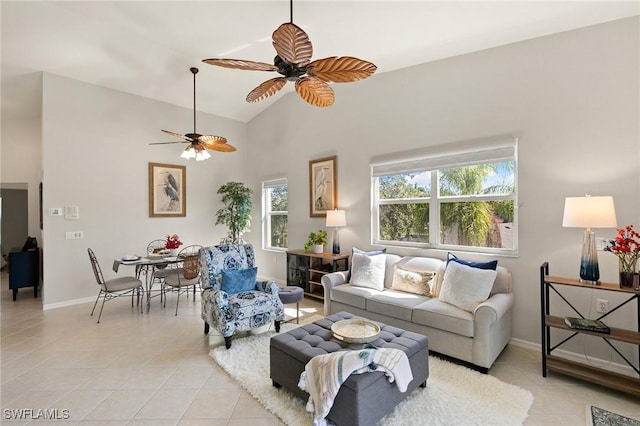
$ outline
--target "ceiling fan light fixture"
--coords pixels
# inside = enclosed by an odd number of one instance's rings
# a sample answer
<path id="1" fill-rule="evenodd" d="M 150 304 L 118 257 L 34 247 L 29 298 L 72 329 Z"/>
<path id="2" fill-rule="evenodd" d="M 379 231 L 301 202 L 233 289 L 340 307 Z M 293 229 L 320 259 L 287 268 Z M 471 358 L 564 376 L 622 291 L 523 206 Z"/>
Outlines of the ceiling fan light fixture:
<path id="1" fill-rule="evenodd" d="M 198 161 L 202 161 L 210 158 L 212 156 L 205 150 L 203 150 L 196 153 L 195 160 Z"/>
<path id="2" fill-rule="evenodd" d="M 198 69 L 194 67 L 189 69 L 193 75 L 193 114 L 194 128 L 193 133 L 180 134 L 165 130 L 161 131 L 182 140 L 175 142 L 169 142 L 149 143 L 152 145 L 182 143 L 188 143 L 187 147 L 180 156 L 181 157 L 188 160 L 194 158 L 198 161 L 202 161 L 212 157 L 207 151 L 208 148 L 220 152 L 231 152 L 236 151 L 236 148 L 228 144 L 226 138 L 221 136 L 209 135 L 202 135 L 196 132 L 196 76 Z"/>
<path id="3" fill-rule="evenodd" d="M 188 159 L 196 158 L 196 152 L 194 148 L 190 145 L 183 151 L 183 152 L 180 156 L 185 159 L 190 160 Z"/>

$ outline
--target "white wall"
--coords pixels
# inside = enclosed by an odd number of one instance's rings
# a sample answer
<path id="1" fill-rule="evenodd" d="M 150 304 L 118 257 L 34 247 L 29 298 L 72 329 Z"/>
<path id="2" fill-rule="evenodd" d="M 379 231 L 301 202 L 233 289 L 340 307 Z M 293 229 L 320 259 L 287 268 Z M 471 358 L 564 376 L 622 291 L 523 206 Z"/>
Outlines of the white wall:
<path id="1" fill-rule="evenodd" d="M 239 151 L 232 153 L 213 153 L 211 159 L 203 162 L 187 161 L 179 157 L 185 144 L 150 146 L 149 142 L 176 140 L 160 131 L 164 129 L 182 133 L 192 132 L 194 111 L 45 73 L 43 83 L 43 111 L 42 118 L 43 136 L 44 208 L 77 205 L 80 209 L 80 220 L 66 220 L 62 217 L 45 217 L 44 238 L 46 245 L 44 260 L 45 278 L 43 296 L 45 309 L 96 296 L 97 286 L 88 262 L 87 247 L 95 251 L 106 279 L 116 276 L 111 269 L 113 259 L 129 253 L 143 253 L 149 241 L 177 232 L 184 243 L 208 245 L 217 243 L 226 230 L 222 226 L 214 227 L 214 213 L 220 206 L 220 197 L 215 191 L 226 181 L 243 179 L 247 141 L 245 124 L 207 114 L 198 113 L 198 132 L 225 136 Z M 183 218 L 148 218 L 148 162 L 186 165 L 187 199 L 187 216 Z M 85 239 L 65 240 L 66 231 L 83 231 Z"/>
<path id="2" fill-rule="evenodd" d="M 378 75 L 357 83 L 335 85 L 336 103 L 326 110 L 308 106 L 293 92 L 249 123 L 249 159 L 250 180 L 257 186 L 262 179 L 285 176 L 289 179 L 289 248 L 301 248 L 309 231 L 324 227 L 323 220 L 308 217 L 308 160 L 334 154 L 338 156 L 339 207 L 346 209 L 349 227 L 341 229 L 341 249 L 348 252 L 353 245 L 363 248 L 370 246 L 370 163 L 373 157 L 449 143 L 507 134 L 519 137 L 519 257 L 511 258 L 499 257 L 499 263 L 512 271 L 516 297 L 513 337 L 531 342 L 540 342 L 539 307 L 539 265 L 549 260 L 552 274 L 577 277 L 583 230 L 560 226 L 565 196 L 614 195 L 619 225 L 640 224 L 639 21 L 637 17 L 505 46 Z M 285 256 L 258 251 L 261 271 L 285 280 Z M 609 253 L 599 254 L 602 280 L 617 282 L 617 259 Z M 610 323 L 635 328 L 635 309 L 632 305 L 618 313 Z M 588 310 L 602 294 L 591 290 L 577 292 L 578 307 Z M 417 255 L 428 253 L 390 248 L 390 252 Z M 615 230 L 596 230 L 599 236 L 613 237 Z M 616 295 L 604 294 L 612 302 Z M 577 343 L 573 350 L 583 350 Z"/>
<path id="3" fill-rule="evenodd" d="M 230 180 L 244 181 L 255 191 L 252 232 L 246 238 L 260 248 L 260 181 L 281 176 L 289 178 L 289 205 L 290 247 L 301 247 L 309 231 L 324 227 L 324 220 L 308 216 L 308 160 L 330 155 L 338 155 L 339 206 L 347 210 L 349 226 L 340 231 L 343 252 L 354 246 L 366 248 L 370 242 L 370 166 L 371 158 L 454 142 L 508 134 L 519 137 L 519 178 L 520 256 L 498 260 L 513 272 L 516 300 L 513 338 L 539 343 L 539 267 L 544 260 L 550 261 L 552 274 L 577 276 L 582 230 L 560 227 L 564 197 L 588 194 L 615 196 L 619 225 L 640 224 L 639 21 L 636 17 L 382 74 L 358 83 L 335 85 L 336 105 L 325 110 L 305 105 L 294 92 L 286 95 L 248 125 L 199 113 L 199 132 L 223 135 L 239 149 L 235 154 L 215 154 L 206 163 L 187 162 L 178 157 L 183 145 L 148 146 L 147 142 L 167 140 L 159 130 L 190 131 L 193 111 L 51 75 L 44 74 L 42 130 L 45 207 L 80 206 L 80 221 L 45 217 L 45 309 L 95 297 L 96 291 L 85 248 L 94 248 L 108 278 L 115 276 L 110 269 L 113 257 L 143 250 L 146 241 L 176 232 L 188 243 L 216 244 L 226 229 L 213 226 L 215 212 L 220 206 L 217 187 Z M 162 219 L 148 218 L 147 162 L 187 164 L 187 218 Z M 285 281 L 285 255 L 256 251 L 261 274 Z M 616 258 L 608 253 L 600 253 L 602 280 L 616 281 Z M 617 313 L 610 325 L 635 327 L 635 309 L 628 307 Z M 579 308 L 588 310 L 602 294 L 596 291 L 573 292 Z M 64 231 L 84 230 L 84 240 L 64 241 Z M 589 343 L 589 353 L 607 357 L 610 350 Z M 429 252 L 389 249 L 393 252 L 421 255 Z M 598 236 L 613 236 L 613 230 L 597 230 Z M 5 164 L 5 122 L 3 118 L 3 168 Z M 16 124 L 14 135 L 31 126 Z M 579 342 L 572 347 L 578 354 L 585 349 Z M 611 304 L 617 297 L 606 293 Z"/>

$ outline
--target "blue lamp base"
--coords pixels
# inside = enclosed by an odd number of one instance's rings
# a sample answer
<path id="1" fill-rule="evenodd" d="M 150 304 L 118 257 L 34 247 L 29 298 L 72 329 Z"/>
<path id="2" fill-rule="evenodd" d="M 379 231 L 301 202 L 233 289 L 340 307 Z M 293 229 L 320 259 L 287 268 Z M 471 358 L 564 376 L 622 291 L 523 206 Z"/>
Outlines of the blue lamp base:
<path id="1" fill-rule="evenodd" d="M 333 237 L 333 243 L 332 252 L 335 256 L 340 254 L 340 246 L 338 234 L 338 228 L 334 228 Z"/>
<path id="2" fill-rule="evenodd" d="M 599 278 L 600 278 L 595 239 L 595 233 L 588 229 L 584 233 L 581 261 L 580 266 L 580 281 L 583 283 L 596 285 L 600 283 Z"/>

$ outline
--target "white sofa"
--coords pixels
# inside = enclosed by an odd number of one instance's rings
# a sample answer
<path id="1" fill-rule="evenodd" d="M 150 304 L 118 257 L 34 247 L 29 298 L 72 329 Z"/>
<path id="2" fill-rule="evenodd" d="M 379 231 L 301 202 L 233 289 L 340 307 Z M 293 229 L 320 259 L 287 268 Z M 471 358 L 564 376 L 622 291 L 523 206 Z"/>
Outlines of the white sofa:
<path id="1" fill-rule="evenodd" d="M 429 350 L 473 364 L 476 369 L 486 373 L 511 338 L 513 295 L 511 273 L 501 265 L 496 268 L 497 274 L 488 298 L 470 312 L 440 300 L 439 296 L 447 263 L 440 259 L 425 257 L 402 257 L 392 254 L 385 254 L 384 276 L 384 289 L 380 291 L 376 289 L 353 285 L 348 282 L 349 271 L 326 274 L 322 279 L 324 290 L 324 314 L 328 315 L 343 311 L 381 322 L 425 335 L 429 338 Z M 402 265 L 402 269 L 412 271 L 436 271 L 431 286 L 431 297 L 391 289 L 396 264 Z"/>

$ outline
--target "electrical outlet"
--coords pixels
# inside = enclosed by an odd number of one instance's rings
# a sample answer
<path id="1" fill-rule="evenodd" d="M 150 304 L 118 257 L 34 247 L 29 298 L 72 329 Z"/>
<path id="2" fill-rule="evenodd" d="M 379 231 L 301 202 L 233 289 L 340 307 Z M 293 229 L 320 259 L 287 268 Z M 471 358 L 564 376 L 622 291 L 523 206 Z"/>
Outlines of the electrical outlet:
<path id="1" fill-rule="evenodd" d="M 596 306 L 596 312 L 599 313 L 607 313 L 608 311 L 608 300 L 601 299 L 597 299 Z"/>

